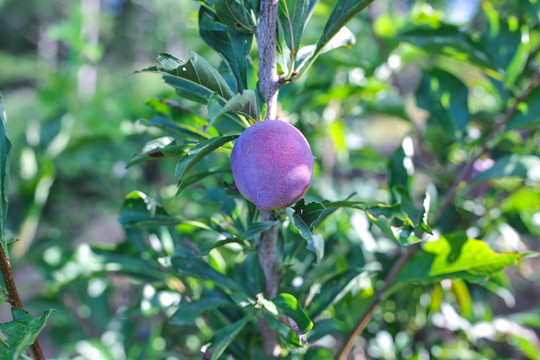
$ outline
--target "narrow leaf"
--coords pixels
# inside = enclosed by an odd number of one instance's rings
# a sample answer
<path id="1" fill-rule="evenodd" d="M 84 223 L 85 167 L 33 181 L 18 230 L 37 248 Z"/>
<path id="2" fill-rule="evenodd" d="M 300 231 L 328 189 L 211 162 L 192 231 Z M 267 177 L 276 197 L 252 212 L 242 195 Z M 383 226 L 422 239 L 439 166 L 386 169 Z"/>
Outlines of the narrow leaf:
<path id="1" fill-rule="evenodd" d="M 293 54 L 295 56 L 299 48 L 304 29 L 312 13 L 317 0 L 286 0 L 280 1 L 279 8 L 279 19 L 287 45 Z"/>
<path id="2" fill-rule="evenodd" d="M 263 221 L 261 222 L 253 223 L 249 225 L 248 229 L 246 231 L 243 235 L 243 239 L 248 240 L 255 238 L 256 236 L 262 232 L 269 230 L 272 226 L 276 225 L 279 222 L 273 221 Z"/>
<path id="3" fill-rule="evenodd" d="M 119 221 L 123 226 L 149 226 L 174 225 L 179 224 L 182 220 L 179 218 L 169 215 L 161 205 L 155 200 L 140 191 L 133 191 L 126 196 L 122 208 L 122 212 Z"/>
<path id="4" fill-rule="evenodd" d="M 218 113 L 215 114 L 213 118 L 215 119 L 227 113 L 239 113 L 246 116 L 253 121 L 257 121 L 259 118 L 259 113 L 260 113 L 257 102 L 257 96 L 254 90 L 246 90 L 241 94 L 237 94 L 227 101 L 227 102 Z"/>
<path id="5" fill-rule="evenodd" d="M 201 180 L 207 177 L 217 174 L 229 171 L 230 173 L 230 168 L 218 168 L 220 169 L 211 170 L 199 173 L 191 176 L 183 180 L 182 181 L 178 187 L 176 194 L 177 195 L 181 194 L 188 186 Z"/>
<path id="6" fill-rule="evenodd" d="M 178 180 L 180 182 L 185 173 L 189 171 L 193 166 L 202 160 L 205 156 L 221 147 L 223 145 L 237 138 L 240 135 L 230 135 L 228 136 L 224 136 L 212 138 L 201 142 L 189 150 L 187 154 L 179 160 L 176 166 L 175 172 L 175 176 Z"/>
<path id="7" fill-rule="evenodd" d="M 147 143 L 142 150 L 140 154 L 136 154 L 130 159 L 126 165 L 126 169 L 136 164 L 160 158 L 172 156 L 176 156 L 184 153 L 185 145 L 177 145 L 175 139 L 171 137 L 160 137 L 162 138 L 155 139 Z"/>
<path id="8" fill-rule="evenodd" d="M 294 320 L 299 329 L 302 334 L 306 334 L 313 326 L 313 324 L 309 317 L 304 311 L 298 302 L 298 301 L 293 295 L 285 293 L 279 293 L 272 301 L 275 305 L 278 311 L 278 315 L 284 315 Z"/>
<path id="9" fill-rule="evenodd" d="M 525 155 L 514 154 L 497 159 L 492 167 L 481 173 L 473 181 L 477 182 L 495 179 L 507 177 L 520 177 L 529 179 L 533 181 L 540 181 L 540 157 L 533 155 Z"/>
<path id="10" fill-rule="evenodd" d="M 247 316 L 215 332 L 213 337 L 212 344 L 208 349 L 211 353 L 210 360 L 215 360 L 219 359 L 219 358 L 234 339 L 251 318 L 252 317 Z"/>

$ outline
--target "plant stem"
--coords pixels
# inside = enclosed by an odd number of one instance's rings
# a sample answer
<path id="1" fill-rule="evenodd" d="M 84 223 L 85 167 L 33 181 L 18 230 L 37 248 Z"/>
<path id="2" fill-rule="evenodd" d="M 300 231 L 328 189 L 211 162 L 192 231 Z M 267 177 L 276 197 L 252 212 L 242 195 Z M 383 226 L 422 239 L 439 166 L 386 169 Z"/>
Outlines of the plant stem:
<path id="1" fill-rule="evenodd" d="M 532 77 L 526 89 L 516 98 L 512 107 L 506 111 L 503 118 L 493 129 L 482 146 L 479 152 L 465 164 L 457 177 L 454 181 L 434 215 L 432 222 L 432 226 L 436 225 L 443 214 L 451 204 L 455 198 L 459 189 L 466 185 L 474 166 L 474 163 L 482 156 L 490 151 L 498 142 L 498 138 L 502 133 L 516 112 L 519 104 L 523 102 L 534 88 L 536 88 L 540 82 L 540 70 L 537 70 Z M 352 349 L 357 338 L 363 331 L 368 324 L 372 317 L 375 309 L 381 301 L 385 292 L 388 290 L 396 278 L 408 261 L 419 247 L 420 242 L 410 246 L 407 250 L 396 262 L 385 279 L 383 286 L 377 291 L 369 306 L 359 320 L 339 353 L 336 359 L 344 360 Z"/>
<path id="2" fill-rule="evenodd" d="M 3 246 L 0 246 L 0 268 L 2 275 L 8 294 L 8 299 L 7 299 L 11 306 L 23 309 L 22 303 L 19 296 L 13 277 L 11 269 L 11 265 L 6 253 L 5 252 Z M 45 360 L 43 355 L 37 339 L 36 337 L 36 341 L 32 344 L 31 349 L 34 359 L 39 360 Z"/>

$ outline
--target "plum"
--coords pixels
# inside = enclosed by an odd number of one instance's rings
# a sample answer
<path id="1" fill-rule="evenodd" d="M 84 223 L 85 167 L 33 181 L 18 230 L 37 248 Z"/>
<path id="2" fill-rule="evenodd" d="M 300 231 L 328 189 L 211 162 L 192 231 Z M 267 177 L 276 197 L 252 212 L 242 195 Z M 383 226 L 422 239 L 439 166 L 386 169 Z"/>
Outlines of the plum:
<path id="1" fill-rule="evenodd" d="M 283 208 L 293 204 L 303 197 L 310 185 L 313 172 L 313 156 L 309 145 L 302 133 L 292 125 L 280 120 L 266 120 L 254 124 L 245 130 L 236 141 L 231 154 L 231 164 L 234 180 L 238 189 L 243 196 L 254 203 L 261 210 L 270 210 Z"/>

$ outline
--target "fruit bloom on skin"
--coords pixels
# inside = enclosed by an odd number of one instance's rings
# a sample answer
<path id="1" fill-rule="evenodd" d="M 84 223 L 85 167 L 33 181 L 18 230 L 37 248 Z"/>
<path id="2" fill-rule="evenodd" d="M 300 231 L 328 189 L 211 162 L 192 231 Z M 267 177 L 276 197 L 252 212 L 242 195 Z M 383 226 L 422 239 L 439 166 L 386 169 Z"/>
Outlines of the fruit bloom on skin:
<path id="1" fill-rule="evenodd" d="M 293 126 L 281 120 L 266 120 L 254 124 L 245 130 L 236 141 L 231 154 L 231 164 L 234 180 L 238 189 L 243 196 L 254 203 L 261 210 L 270 210 L 284 208 L 293 204 L 303 197 L 310 185 L 313 171 L 313 156 L 309 145 L 302 133 Z"/>

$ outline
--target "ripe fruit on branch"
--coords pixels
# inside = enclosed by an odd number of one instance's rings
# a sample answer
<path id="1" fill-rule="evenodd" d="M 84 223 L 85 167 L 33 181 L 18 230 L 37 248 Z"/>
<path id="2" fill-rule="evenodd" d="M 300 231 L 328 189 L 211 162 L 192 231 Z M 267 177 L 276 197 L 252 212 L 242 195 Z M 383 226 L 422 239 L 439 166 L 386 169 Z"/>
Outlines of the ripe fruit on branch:
<path id="1" fill-rule="evenodd" d="M 254 124 L 245 130 L 237 140 L 231 153 L 231 164 L 234 180 L 238 189 L 243 196 L 254 203 L 261 210 L 270 210 L 283 208 L 291 205 L 298 201 L 307 191 L 311 182 L 313 170 L 313 156 L 309 145 L 302 133 L 293 126 L 281 120 L 266 120 Z"/>

